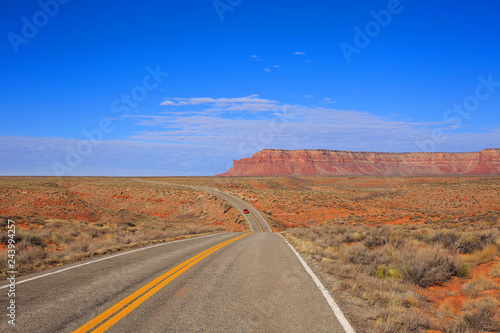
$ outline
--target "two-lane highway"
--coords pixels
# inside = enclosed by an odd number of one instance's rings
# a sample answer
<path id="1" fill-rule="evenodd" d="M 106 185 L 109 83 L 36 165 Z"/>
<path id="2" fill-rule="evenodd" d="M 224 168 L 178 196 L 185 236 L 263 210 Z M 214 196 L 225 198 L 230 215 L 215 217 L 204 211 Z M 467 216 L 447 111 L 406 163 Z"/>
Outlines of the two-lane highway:
<path id="1" fill-rule="evenodd" d="M 239 209 L 248 208 L 252 213 L 248 218 L 254 233 L 225 233 L 156 245 L 57 268 L 22 278 L 16 288 L 17 320 L 15 329 L 7 324 L 6 315 L 0 324 L 0 332 L 179 332 L 353 332 L 334 312 L 331 305 L 295 254 L 279 234 L 259 231 L 271 231 L 268 225 L 256 210 L 247 203 L 222 192 L 226 199 Z M 5 310 L 7 300 L 6 285 L 0 287 L 0 303 Z"/>
<path id="2" fill-rule="evenodd" d="M 232 195 L 216 189 L 209 188 L 197 186 L 188 186 L 188 187 L 205 191 L 212 193 L 224 199 L 229 202 L 239 210 L 243 214 L 243 209 L 247 208 L 250 214 L 245 214 L 245 218 L 246 218 L 253 232 L 272 232 L 270 227 L 260 213 L 251 205 L 243 200 L 236 197 Z"/>

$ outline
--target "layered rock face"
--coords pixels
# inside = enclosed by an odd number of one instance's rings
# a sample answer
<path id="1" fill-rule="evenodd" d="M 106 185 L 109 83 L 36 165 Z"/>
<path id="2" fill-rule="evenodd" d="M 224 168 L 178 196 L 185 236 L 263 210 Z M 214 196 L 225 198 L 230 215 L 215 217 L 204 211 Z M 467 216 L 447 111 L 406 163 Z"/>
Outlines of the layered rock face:
<path id="1" fill-rule="evenodd" d="M 486 149 L 479 152 L 457 153 L 429 153 L 425 152 L 411 153 L 392 153 L 358 152 L 316 149 L 312 150 L 292 150 L 264 149 L 250 157 L 233 161 L 233 167 L 228 171 L 218 176 L 296 176 L 303 175 L 326 176 L 361 175 L 405 176 L 414 175 L 467 175 L 500 174 L 500 149 Z"/>

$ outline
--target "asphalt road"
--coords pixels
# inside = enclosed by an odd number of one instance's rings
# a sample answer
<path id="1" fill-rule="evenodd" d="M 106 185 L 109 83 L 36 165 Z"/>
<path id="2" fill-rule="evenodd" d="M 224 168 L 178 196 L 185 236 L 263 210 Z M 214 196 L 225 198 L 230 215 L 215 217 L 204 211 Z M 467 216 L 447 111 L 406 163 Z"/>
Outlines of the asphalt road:
<path id="1" fill-rule="evenodd" d="M 255 215 L 248 218 L 255 233 L 226 233 L 178 241 L 127 252 L 85 265 L 80 262 L 20 278 L 19 281 L 36 278 L 16 286 L 16 328 L 8 325 L 5 310 L 8 301 L 6 288 L 0 287 L 0 303 L 3 310 L 0 325 L 0 332 L 72 332 L 87 324 L 88 327 L 78 331 L 142 332 L 345 332 L 324 296 L 290 247 L 277 233 L 261 232 L 270 230 L 260 214 L 246 203 L 232 197 L 232 203 L 239 208 L 246 207 Z M 70 267 L 75 267 L 64 271 L 59 270 Z M 45 274 L 60 271 L 51 275 Z"/>
<path id="2" fill-rule="evenodd" d="M 261 215 L 255 208 L 245 201 L 225 192 L 215 189 L 197 186 L 186 186 L 195 189 L 203 190 L 217 195 L 231 203 L 234 206 L 243 214 L 243 209 L 249 209 L 249 214 L 244 214 L 253 232 L 273 232 L 265 220 Z"/>

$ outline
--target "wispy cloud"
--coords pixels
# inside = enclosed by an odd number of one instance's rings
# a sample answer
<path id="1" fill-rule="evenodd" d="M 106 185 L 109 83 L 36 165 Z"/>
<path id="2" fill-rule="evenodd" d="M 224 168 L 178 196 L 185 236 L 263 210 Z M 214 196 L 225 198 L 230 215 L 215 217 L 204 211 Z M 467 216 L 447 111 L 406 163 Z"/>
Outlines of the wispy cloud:
<path id="1" fill-rule="evenodd" d="M 306 55 L 306 53 L 304 52 L 295 52 L 294 55 Z"/>
<path id="2" fill-rule="evenodd" d="M 281 66 L 279 65 L 275 65 L 272 67 L 277 68 L 281 68 Z"/>
<path id="3" fill-rule="evenodd" d="M 186 98 L 169 98 L 163 104 L 166 110 L 154 115 L 130 115 L 128 119 L 134 122 L 135 129 L 123 140 L 107 140 L 98 145 L 71 174 L 76 176 L 89 175 L 117 176 L 164 175 L 208 175 L 227 171 L 233 159 L 245 157 L 264 148 L 300 149 L 311 148 L 338 149 L 360 151 L 388 151 L 392 152 L 421 151 L 417 143 L 433 137 L 435 128 L 444 128 L 445 122 L 423 122 L 399 119 L 395 116 L 383 117 L 367 112 L 335 109 L 326 105 L 322 107 L 287 104 L 253 95 L 243 97 L 221 98 L 202 97 Z M 54 175 L 51 165 L 53 161 L 64 161 L 70 149 L 75 151 L 84 141 L 64 138 L 40 138 L 0 136 L 0 159 L 9 162 L 0 164 L 0 175 Z M 450 130 L 446 135 L 447 139 L 435 146 L 436 151 L 475 151 L 490 147 L 497 147 L 500 140 L 500 128 L 482 132 L 456 132 Z M 321 101 L 328 105 L 334 101 L 327 97 Z M 197 108 L 196 112 L 191 111 L 190 107 Z M 183 112 L 186 107 L 190 111 Z"/>
<path id="4" fill-rule="evenodd" d="M 250 58 L 250 60 L 256 61 L 260 61 L 260 58 L 256 55 L 251 55 Z"/>
<path id="5" fill-rule="evenodd" d="M 268 72 L 272 71 L 270 69 L 266 68 L 264 68 L 264 71 Z"/>
<path id="6" fill-rule="evenodd" d="M 136 116 L 139 125 L 157 128 L 153 130 L 143 130 L 129 137 L 134 140 L 172 142 L 189 142 L 193 144 L 205 143 L 216 146 L 237 147 L 248 138 L 257 135 L 263 129 L 268 128 L 277 114 L 286 109 L 290 116 L 286 124 L 286 131 L 274 134 L 272 142 L 257 148 L 275 148 L 298 149 L 306 147 L 333 149 L 387 151 L 420 151 L 416 141 L 432 137 L 432 129 L 437 126 L 442 126 L 443 122 L 424 122 L 401 120 L 394 118 L 379 116 L 365 112 L 333 109 L 326 107 L 309 107 L 297 105 L 284 104 L 269 99 L 262 103 L 235 103 L 221 104 L 216 108 L 207 108 L 194 115 L 173 114 L 162 116 Z M 466 137 L 465 133 L 451 133 L 448 140 L 438 149 L 453 151 L 476 149 L 492 146 L 492 140 L 500 135 L 499 130 L 479 135 L 476 142 L 468 142 L 461 137 Z M 241 117 L 234 116 L 230 117 L 225 113 L 251 111 L 255 113 L 255 117 Z M 320 101 L 325 104 L 336 103 L 331 98 L 327 97 Z M 241 100 L 237 98 L 229 100 Z"/>
<path id="7" fill-rule="evenodd" d="M 108 140 L 95 147 L 91 155 L 87 156 L 82 164 L 72 170 L 66 176 L 127 176 L 192 175 L 208 174 L 210 170 L 225 167 L 223 164 L 210 163 L 210 159 L 227 161 L 234 153 L 226 148 L 210 146 L 202 143 L 197 144 L 156 142 L 135 140 Z M 9 163 L 0 163 L 0 175 L 13 175 L 52 176 L 56 175 L 52 166 L 53 161 L 64 162 L 68 150 L 76 151 L 79 145 L 85 141 L 64 138 L 27 137 L 0 136 L 0 157 L 4 159 L 9 158 Z M 205 160 L 206 171 L 201 171 L 199 165 Z"/>
<path id="8" fill-rule="evenodd" d="M 189 105 L 212 104 L 223 104 L 246 103 L 263 103 L 278 104 L 278 102 L 259 98 L 259 95 L 253 94 L 248 96 L 236 98 L 212 98 L 208 97 L 188 98 L 178 98 L 180 97 L 172 98 L 166 98 L 166 100 L 159 104 L 163 106 L 168 105 L 182 106 Z"/>
<path id="9" fill-rule="evenodd" d="M 338 101 L 334 101 L 332 100 L 328 97 L 325 98 L 320 102 L 324 104 L 330 104 L 335 103 Z"/>

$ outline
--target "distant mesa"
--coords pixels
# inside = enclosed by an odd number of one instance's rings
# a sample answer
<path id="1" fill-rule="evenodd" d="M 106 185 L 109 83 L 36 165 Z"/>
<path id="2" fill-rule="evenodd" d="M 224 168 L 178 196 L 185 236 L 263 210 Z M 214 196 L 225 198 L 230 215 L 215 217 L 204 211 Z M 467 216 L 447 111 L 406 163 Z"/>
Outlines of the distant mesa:
<path id="1" fill-rule="evenodd" d="M 334 150 L 314 149 L 289 150 L 273 149 L 265 149 L 249 157 L 238 160 L 234 160 L 232 169 L 217 176 L 356 176 L 360 175 L 387 176 L 436 175 L 489 175 L 500 174 L 500 149 L 486 149 L 479 152 L 454 153 L 438 152 L 394 153 L 372 152 L 358 152 Z"/>

